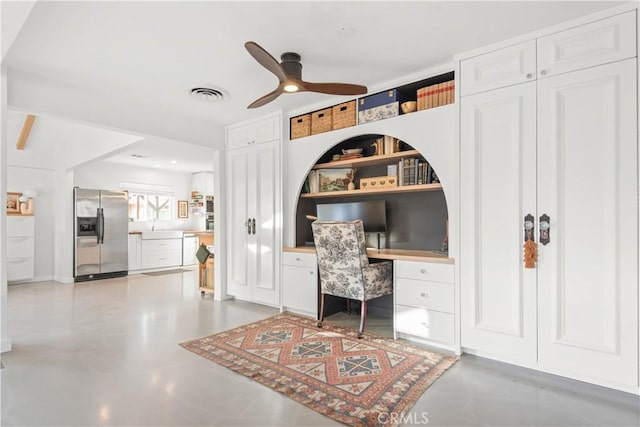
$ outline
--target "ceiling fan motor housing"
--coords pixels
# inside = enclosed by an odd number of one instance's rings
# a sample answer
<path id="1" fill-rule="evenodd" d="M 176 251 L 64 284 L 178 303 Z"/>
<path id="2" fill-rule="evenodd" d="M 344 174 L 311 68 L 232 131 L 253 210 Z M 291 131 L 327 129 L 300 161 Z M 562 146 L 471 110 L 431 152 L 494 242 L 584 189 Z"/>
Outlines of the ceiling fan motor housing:
<path id="1" fill-rule="evenodd" d="M 281 55 L 281 65 L 287 75 L 294 78 L 301 80 L 301 76 L 302 66 L 300 62 L 302 57 L 298 54 L 293 52 L 286 52 Z"/>

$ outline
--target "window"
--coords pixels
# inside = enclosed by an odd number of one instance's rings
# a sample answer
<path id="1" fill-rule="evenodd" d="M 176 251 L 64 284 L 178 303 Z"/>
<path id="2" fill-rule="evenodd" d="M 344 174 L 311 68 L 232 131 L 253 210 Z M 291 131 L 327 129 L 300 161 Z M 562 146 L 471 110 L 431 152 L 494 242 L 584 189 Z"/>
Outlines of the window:
<path id="1" fill-rule="evenodd" d="M 137 192 L 129 192 L 129 217 L 136 221 L 168 221 L 172 219 L 172 210 L 174 203 L 174 197 L 168 195 Z"/>

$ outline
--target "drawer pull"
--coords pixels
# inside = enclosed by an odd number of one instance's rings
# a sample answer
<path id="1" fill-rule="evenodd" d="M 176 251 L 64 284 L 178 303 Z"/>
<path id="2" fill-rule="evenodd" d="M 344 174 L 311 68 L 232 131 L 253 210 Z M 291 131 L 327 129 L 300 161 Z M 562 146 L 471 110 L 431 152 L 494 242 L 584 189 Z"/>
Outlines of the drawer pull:
<path id="1" fill-rule="evenodd" d="M 426 272 L 426 269 L 422 269 L 419 271 L 423 274 L 426 274 L 427 270 Z"/>
<path id="2" fill-rule="evenodd" d="M 314 273 L 314 271 L 310 271 L 310 274 L 313 275 Z"/>
<path id="3" fill-rule="evenodd" d="M 428 298 L 429 297 L 428 293 L 424 292 L 420 293 L 420 296 L 424 298 Z"/>
<path id="4" fill-rule="evenodd" d="M 300 261 L 300 258 L 298 257 L 296 257 L 296 261 Z"/>
<path id="5" fill-rule="evenodd" d="M 429 324 L 426 322 L 421 322 L 421 326 L 426 327 L 424 328 L 429 328 Z"/>

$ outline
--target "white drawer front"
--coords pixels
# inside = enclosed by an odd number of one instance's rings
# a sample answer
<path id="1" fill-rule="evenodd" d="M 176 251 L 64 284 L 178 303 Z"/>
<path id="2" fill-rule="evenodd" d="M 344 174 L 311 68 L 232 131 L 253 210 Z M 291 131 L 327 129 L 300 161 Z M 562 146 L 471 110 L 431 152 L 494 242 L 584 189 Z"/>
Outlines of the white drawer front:
<path id="1" fill-rule="evenodd" d="M 538 39 L 538 79 L 602 64 L 629 58 L 636 56 L 636 20 L 635 11 L 630 11 L 623 14 L 549 35 Z"/>
<path id="2" fill-rule="evenodd" d="M 454 334 L 454 316 L 451 314 L 443 313 L 417 308 L 401 306 L 396 306 L 396 331 L 433 341 L 449 344 L 453 344 L 455 339 Z"/>
<path id="3" fill-rule="evenodd" d="M 534 80 L 536 76 L 536 44 L 535 39 L 527 42 L 502 49 L 461 61 L 461 71 L 460 75 L 461 95 L 464 96 L 524 82 Z"/>
<path id="4" fill-rule="evenodd" d="M 406 278 L 420 280 L 424 280 L 448 283 L 454 283 L 454 265 L 450 264 L 428 263 L 423 262 L 401 261 L 395 261 L 394 269 L 396 278 Z"/>
<path id="5" fill-rule="evenodd" d="M 142 247 L 143 253 L 150 252 L 162 251 L 171 250 L 177 250 L 182 251 L 182 239 L 160 239 L 156 240 L 142 240 Z"/>
<path id="6" fill-rule="evenodd" d="M 142 269 L 158 268 L 167 267 L 180 266 L 182 263 L 182 252 L 177 251 L 162 251 L 147 253 L 143 253 L 142 258 Z"/>
<path id="7" fill-rule="evenodd" d="M 15 258 L 34 257 L 34 237 L 7 237 L 7 259 Z"/>
<path id="8" fill-rule="evenodd" d="M 452 284 L 446 283 L 419 281 L 414 279 L 398 278 L 395 283 L 395 287 L 394 291 L 396 304 L 413 307 L 424 308 L 450 313 L 454 313 L 454 288 Z"/>
<path id="9" fill-rule="evenodd" d="M 317 265 L 317 258 L 315 254 L 301 253 L 287 252 L 283 252 L 283 264 L 287 265 L 296 266 L 310 267 L 315 268 Z"/>
<path id="10" fill-rule="evenodd" d="M 7 259 L 7 280 L 10 281 L 18 280 L 29 279 L 34 277 L 34 259 L 32 256 L 27 258 L 23 258 Z"/>
<path id="11" fill-rule="evenodd" d="M 7 216 L 7 237 L 34 236 L 34 216 Z"/>

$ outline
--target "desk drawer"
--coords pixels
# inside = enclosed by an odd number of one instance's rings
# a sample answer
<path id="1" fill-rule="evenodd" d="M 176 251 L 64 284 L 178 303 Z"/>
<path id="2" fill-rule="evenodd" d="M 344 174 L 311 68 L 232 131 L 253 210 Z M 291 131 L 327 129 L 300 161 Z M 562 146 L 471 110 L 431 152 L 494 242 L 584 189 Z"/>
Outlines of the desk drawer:
<path id="1" fill-rule="evenodd" d="M 34 257 L 34 237 L 7 237 L 7 259 L 15 258 Z"/>
<path id="2" fill-rule="evenodd" d="M 396 305 L 396 331 L 433 341 L 449 344 L 453 344 L 455 339 L 454 332 L 454 315 L 446 313 L 418 308 Z"/>
<path id="3" fill-rule="evenodd" d="M 146 240 L 142 239 L 142 248 L 143 254 L 155 252 L 173 251 L 177 250 L 182 252 L 182 239 L 168 239 Z"/>
<path id="4" fill-rule="evenodd" d="M 7 223 L 6 236 L 11 237 L 34 236 L 34 216 L 7 216 Z"/>
<path id="5" fill-rule="evenodd" d="M 420 280 L 424 280 L 447 283 L 454 283 L 454 265 L 450 264 L 404 261 L 395 261 L 395 275 L 398 279 L 399 277 Z"/>
<path id="6" fill-rule="evenodd" d="M 317 265 L 317 259 L 315 254 L 304 253 L 288 252 L 283 252 L 283 264 L 287 265 L 303 267 L 308 267 L 315 268 Z"/>
<path id="7" fill-rule="evenodd" d="M 436 310 L 441 312 L 454 313 L 454 288 L 452 284 L 436 282 L 421 281 L 413 279 L 397 278 L 395 284 L 395 291 L 396 304 L 407 306 Z"/>
<path id="8" fill-rule="evenodd" d="M 34 257 L 26 257 L 22 258 L 7 259 L 6 263 L 7 269 L 7 280 L 9 281 L 29 279 L 34 277 Z"/>

